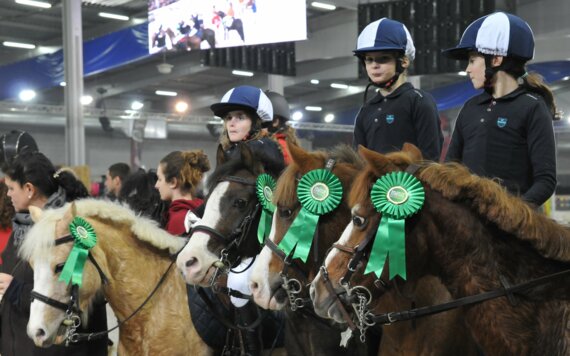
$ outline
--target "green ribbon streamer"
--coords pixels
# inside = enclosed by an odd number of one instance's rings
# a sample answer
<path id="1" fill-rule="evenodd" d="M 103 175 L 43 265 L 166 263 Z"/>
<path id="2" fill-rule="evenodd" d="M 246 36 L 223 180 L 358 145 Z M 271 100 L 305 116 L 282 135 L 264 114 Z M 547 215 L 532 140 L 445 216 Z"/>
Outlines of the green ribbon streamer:
<path id="1" fill-rule="evenodd" d="M 334 210 L 340 203 L 343 194 L 342 185 L 338 177 L 329 170 L 321 169 L 315 169 L 305 174 L 300 180 L 297 187 L 297 193 L 298 199 L 302 207 L 280 243 L 279 246 L 288 256 L 295 247 L 293 258 L 300 258 L 304 263 L 307 260 L 320 216 L 328 213 Z"/>
<path id="2" fill-rule="evenodd" d="M 287 255 L 296 247 L 293 258 L 300 258 L 304 263 L 307 260 L 315 231 L 318 223 L 319 215 L 313 214 L 305 209 L 302 208 L 285 235 L 283 239 L 279 244 L 279 246 Z"/>
<path id="3" fill-rule="evenodd" d="M 82 278 L 84 266 L 88 256 L 88 250 L 78 246 L 79 245 L 74 245 L 67 259 L 59 279 L 67 284 L 70 282 L 81 287 L 82 283 Z"/>
<path id="4" fill-rule="evenodd" d="M 258 227 L 257 234 L 258 240 L 260 244 L 263 244 L 265 240 L 268 236 L 269 235 L 272 222 L 273 213 L 268 212 L 266 209 L 262 209 L 262 211 Z"/>
<path id="5" fill-rule="evenodd" d="M 258 199 L 262 206 L 262 211 L 258 227 L 257 234 L 258 240 L 260 244 L 263 244 L 265 239 L 269 234 L 272 223 L 272 219 L 275 209 L 275 205 L 272 203 L 273 193 L 275 189 L 276 183 L 273 177 L 268 174 L 264 173 L 259 175 L 256 181 L 256 191 Z"/>
<path id="6" fill-rule="evenodd" d="M 407 278 L 406 270 L 405 247 L 405 220 L 396 219 L 383 215 L 375 237 L 375 241 L 370 256 L 369 261 L 366 267 L 365 274 L 373 272 L 380 278 L 386 261 L 388 258 L 389 264 L 390 279 L 394 278 L 396 275 L 400 275 L 404 280 Z"/>
<path id="7" fill-rule="evenodd" d="M 405 280 L 407 278 L 405 252 L 405 219 L 418 212 L 424 204 L 425 193 L 421 182 L 412 175 L 406 172 L 391 172 L 379 178 L 374 185 L 370 193 L 371 200 L 376 210 L 382 214 L 380 222 L 371 251 L 370 257 L 365 270 L 365 274 L 374 272 L 378 278 L 381 275 L 387 259 L 389 263 L 389 279 L 393 279 L 397 274 Z"/>
<path id="8" fill-rule="evenodd" d="M 97 241 L 96 234 L 92 226 L 81 217 L 75 217 L 69 226 L 70 232 L 74 239 L 75 240 L 74 245 L 66 261 L 63 269 L 58 280 L 70 284 L 81 286 L 84 267 L 89 254 L 89 250 L 95 246 Z"/>

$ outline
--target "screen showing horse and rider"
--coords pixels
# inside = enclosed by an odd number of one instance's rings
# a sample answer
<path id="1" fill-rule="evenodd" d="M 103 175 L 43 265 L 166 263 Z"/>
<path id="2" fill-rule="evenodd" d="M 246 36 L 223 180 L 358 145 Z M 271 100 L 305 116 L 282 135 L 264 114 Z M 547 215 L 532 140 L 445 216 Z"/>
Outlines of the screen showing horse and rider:
<path id="1" fill-rule="evenodd" d="M 189 51 L 193 49 L 206 49 L 303 40 L 307 39 L 306 24 L 306 8 L 305 1 L 299 0 L 280 1 L 272 0 L 185 0 L 171 1 L 149 0 L 149 54 L 165 51 Z"/>

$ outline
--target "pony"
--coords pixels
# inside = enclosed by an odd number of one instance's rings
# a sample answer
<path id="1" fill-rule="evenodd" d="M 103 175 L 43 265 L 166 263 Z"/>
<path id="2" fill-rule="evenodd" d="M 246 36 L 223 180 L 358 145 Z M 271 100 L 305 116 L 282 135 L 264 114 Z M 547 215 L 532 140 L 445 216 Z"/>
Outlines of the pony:
<path id="1" fill-rule="evenodd" d="M 246 291 L 236 291 L 226 288 L 226 279 L 230 270 L 235 272 L 234 277 L 247 275 L 250 264 L 239 267 L 241 261 L 255 256 L 260 252 L 257 230 L 261 216 L 261 206 L 256 188 L 257 178 L 262 174 L 267 174 L 275 179 L 285 166 L 283 160 L 278 162 L 267 150 L 267 144 L 255 144 L 261 140 L 238 144 L 235 153 L 227 157 L 222 148 L 218 147 L 216 168 L 207 181 L 208 193 L 202 219 L 192 227 L 190 240 L 177 257 L 177 265 L 187 283 L 203 287 L 210 287 L 223 304 L 229 304 L 227 298 L 237 292 L 241 294 Z M 254 338 L 257 331 L 243 328 L 244 324 L 260 323 L 264 315 L 260 314 L 255 304 L 251 303 L 247 305 L 251 315 L 247 317 L 258 319 L 245 321 L 239 313 L 234 320 L 224 318 L 218 313 L 217 317 L 232 335 L 242 335 L 245 340 Z M 261 329 L 265 343 L 275 340 L 274 324 L 266 323 Z M 225 348 L 232 348 L 237 345 L 227 337 Z M 282 155 L 279 151 L 275 143 L 276 154 Z M 241 295 L 236 298 L 246 299 Z M 253 347 L 251 343 L 245 347 Z"/>
<path id="2" fill-rule="evenodd" d="M 116 316 L 120 320 L 118 353 L 122 355 L 154 355 L 158 354 L 183 355 L 194 353 L 201 355 L 212 355 L 211 351 L 199 337 L 191 322 L 184 281 L 171 270 L 171 255 L 180 250 L 185 241 L 169 234 L 148 219 L 137 216 L 128 208 L 106 201 L 87 199 L 68 204 L 57 210 L 42 210 L 32 207 L 30 212 L 35 223 L 26 236 L 20 251 L 22 257 L 30 262 L 34 270 L 34 292 L 36 296 L 31 305 L 28 334 L 38 346 L 46 347 L 61 340 L 62 325 L 70 308 L 80 314 L 84 323 L 86 312 L 97 294 L 102 292 Z M 70 234 L 70 223 L 77 217 L 81 217 L 91 225 L 96 235 L 97 242 L 89 252 L 91 256 L 84 266 L 81 286 L 76 290 L 77 296 L 72 300 L 71 293 L 76 288 L 59 281 L 61 265 L 66 261 L 74 244 L 62 237 Z M 53 306 L 58 303 L 63 304 L 62 309 Z"/>
<path id="3" fill-rule="evenodd" d="M 358 173 L 364 169 L 364 163 L 356 153 L 348 146 L 339 146 L 329 152 L 307 152 L 295 145 L 290 144 L 289 148 L 293 162 L 279 178 L 274 196 L 274 202 L 277 207 L 269 239 L 257 260 L 250 278 L 250 286 L 256 303 L 265 308 L 280 309 L 299 300 L 302 295 L 308 295 L 308 287 L 303 291 L 298 290 L 309 285 L 317 273 L 328 251 L 351 219 L 351 214 L 348 198 L 348 193 Z M 291 267 L 285 267 L 283 253 L 278 251 L 278 247 L 270 247 L 279 245 L 301 209 L 297 193 L 297 189 L 300 177 L 312 170 L 326 167 L 331 158 L 336 161 L 331 171 L 338 177 L 342 185 L 344 193 L 339 206 L 331 212 L 320 217 L 313 248 L 304 264 L 297 260 L 290 262 Z M 465 335 L 462 319 L 455 312 L 414 325 L 410 322 L 383 328 L 380 349 L 382 355 L 422 354 L 445 355 L 456 355 L 460 349 L 468 356 L 475 348 L 471 339 Z M 335 338 L 330 333 L 331 329 L 319 329 L 330 332 L 323 338 L 313 337 L 315 325 L 324 323 L 313 318 L 296 324 L 297 333 L 301 333 L 304 337 L 300 343 L 312 349 L 331 343 L 338 348 L 340 336 L 339 328 L 335 329 Z M 435 277 L 427 277 L 414 287 L 422 292 L 414 301 L 420 304 L 428 303 L 434 300 L 449 300 L 449 294 Z M 381 301 L 393 308 L 405 308 L 413 301 L 400 301 L 394 293 L 390 293 Z M 294 294 L 300 295 L 292 297 L 290 280 L 300 280 Z M 298 312 L 290 312 L 286 314 L 294 320 L 301 318 Z M 438 335 L 432 335 L 435 328 L 444 331 Z M 293 305 L 294 309 L 299 309 L 299 305 Z M 335 320 L 342 323 L 346 320 Z"/>
<path id="4" fill-rule="evenodd" d="M 421 164 L 413 174 L 423 186 L 425 196 L 421 209 L 405 220 L 405 264 L 407 280 L 403 283 L 398 275 L 391 283 L 407 285 L 426 275 L 438 276 L 455 299 L 498 290 L 507 296 L 465 306 L 460 309 L 472 336 L 485 355 L 567 355 L 570 351 L 570 314 L 567 301 L 570 294 L 568 273 L 534 287 L 510 292 L 508 287 L 570 269 L 570 231 L 533 209 L 519 198 L 511 195 L 495 181 L 473 175 L 462 165 L 455 163 L 439 164 Z M 368 259 L 367 236 L 373 236 L 380 220 L 380 216 L 370 197 L 372 187 L 379 178 L 391 172 L 404 171 L 421 160 L 421 154 L 415 146 L 405 143 L 401 152 L 385 155 L 360 147 L 359 152 L 368 165 L 356 178 L 350 196 L 352 218 L 337 243 L 338 248 L 332 250 L 325 260 L 325 266 L 311 284 L 311 296 L 317 313 L 342 322 L 343 318 L 335 300 L 346 293 L 347 285 L 367 289 L 375 299 L 385 294 L 390 267 L 388 263 L 376 279 L 373 273 L 363 274 Z M 356 250 L 364 251 L 363 257 L 347 280 L 347 268 Z M 406 297 L 416 297 L 417 291 L 410 290 Z"/>

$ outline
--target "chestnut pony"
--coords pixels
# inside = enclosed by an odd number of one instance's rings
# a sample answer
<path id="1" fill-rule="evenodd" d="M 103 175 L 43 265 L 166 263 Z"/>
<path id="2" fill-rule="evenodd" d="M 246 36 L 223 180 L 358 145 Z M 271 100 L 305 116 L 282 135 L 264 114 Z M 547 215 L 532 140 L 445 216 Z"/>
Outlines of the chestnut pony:
<path id="1" fill-rule="evenodd" d="M 296 338 L 308 348 L 303 352 L 320 347 L 339 347 L 341 325 L 334 329 L 325 330 L 322 326 L 318 329 L 329 333 L 320 337 L 315 337 L 313 329 L 323 323 L 305 317 L 302 311 L 311 310 L 310 306 L 303 306 L 302 297 L 308 294 L 308 285 L 314 278 L 323 262 L 327 252 L 351 219 L 348 193 L 358 173 L 364 169 L 364 163 L 349 146 L 340 146 L 329 152 L 307 152 L 295 145 L 289 145 L 293 162 L 279 178 L 274 196 L 274 202 L 277 207 L 269 239 L 256 262 L 250 280 L 250 286 L 257 304 L 265 308 L 280 309 L 292 304 L 296 312 L 288 311 L 287 316 L 295 322 L 291 323 L 298 333 Z M 298 182 L 304 174 L 315 169 L 325 168 L 330 159 L 336 160 L 331 170 L 340 180 L 343 190 L 342 199 L 337 208 L 319 218 L 316 236 L 305 264 L 298 259 L 289 262 L 289 266 L 285 267 L 283 253 L 276 251 L 279 247 L 271 248 L 267 245 L 279 245 L 301 209 L 297 194 Z M 475 347 L 471 339 L 466 334 L 462 318 L 456 311 L 448 314 L 428 318 L 418 323 L 408 322 L 383 328 L 379 353 L 383 355 L 457 355 L 460 351 L 465 355 L 474 354 Z M 424 305 L 450 299 L 449 294 L 438 279 L 432 276 L 427 276 L 410 287 L 419 292 L 416 297 L 401 301 L 400 295 L 395 291 L 386 294 L 378 303 L 380 308 L 387 307 L 396 309 L 409 308 L 410 304 Z M 345 319 L 335 319 L 340 323 L 345 323 Z M 296 282 L 292 284 L 293 279 L 301 282 L 295 287 Z M 412 293 L 405 289 L 402 293 Z M 321 313 L 324 318 L 329 316 Z"/>
<path id="2" fill-rule="evenodd" d="M 557 279 L 499 297 L 460 308 L 468 328 L 485 355 L 569 355 L 570 349 L 569 274 L 562 274 L 570 268 L 570 231 L 530 207 L 519 198 L 511 195 L 496 182 L 470 174 L 467 168 L 455 163 L 445 164 L 422 164 L 414 174 L 424 188 L 425 198 L 421 210 L 405 220 L 405 254 L 407 281 L 403 282 L 398 276 L 388 283 L 389 266 L 381 272 L 380 278 L 376 279 L 374 273 L 362 274 L 369 257 L 366 253 L 350 278 L 339 283 L 346 274 L 349 262 L 360 244 L 366 245 L 366 239 L 378 226 L 380 216 L 371 200 L 371 188 L 379 178 L 391 172 L 405 171 L 412 163 L 421 161 L 421 154 L 415 146 L 406 144 L 401 152 L 384 155 L 360 147 L 359 152 L 368 164 L 356 179 L 350 195 L 353 218 L 325 261 L 324 270 L 318 274 L 311 286 L 311 294 L 317 314 L 343 321 L 336 303 L 337 296 L 330 294 L 331 288 L 341 299 L 349 288 L 362 287 L 370 291 L 374 300 L 382 297 L 390 285 L 399 285 L 403 289 L 429 274 L 439 277 L 455 299 L 492 291 L 501 291 L 537 278 L 557 273 Z M 417 297 L 419 291 L 412 289 L 402 293 L 400 300 Z M 384 308 L 395 312 L 400 310 L 384 306 Z M 438 335 L 438 329 L 434 328 L 434 336 Z M 326 278 L 332 286 L 326 287 Z M 418 326 L 423 319 L 417 319 Z"/>
<path id="3" fill-rule="evenodd" d="M 73 288 L 58 280 L 61 274 L 59 267 L 65 263 L 74 245 L 73 241 L 63 240 L 56 244 L 56 240 L 70 234 L 69 226 L 75 217 L 81 217 L 91 225 L 96 235 L 96 244 L 89 251 L 92 257 L 85 262 L 81 286 L 77 289 L 78 301 L 73 311 L 83 318 L 97 293 L 103 293 L 118 319 L 125 320 L 140 306 L 156 287 L 155 292 L 144 306 L 120 326 L 118 351 L 119 355 L 187 355 L 191 354 L 212 355 L 211 351 L 198 335 L 190 319 L 185 283 L 172 265 L 171 254 L 175 254 L 183 245 L 185 241 L 166 232 L 149 219 L 138 217 L 130 210 L 117 204 L 105 201 L 88 199 L 75 202 L 56 210 L 29 209 L 35 224 L 26 236 L 21 248 L 21 255 L 32 264 L 34 271 L 34 292 L 69 306 Z M 66 319 L 66 311 L 57 308 L 36 297 L 31 305 L 28 334 L 38 346 L 47 347 L 55 341 L 61 341 L 60 334 L 62 322 Z"/>

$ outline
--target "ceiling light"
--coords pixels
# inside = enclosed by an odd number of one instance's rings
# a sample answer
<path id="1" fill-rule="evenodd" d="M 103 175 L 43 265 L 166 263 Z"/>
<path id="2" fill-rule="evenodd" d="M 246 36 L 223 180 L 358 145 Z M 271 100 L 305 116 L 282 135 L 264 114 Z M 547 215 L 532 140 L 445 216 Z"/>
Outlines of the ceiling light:
<path id="1" fill-rule="evenodd" d="M 187 103 L 183 101 L 180 101 L 175 104 L 175 110 L 180 113 L 186 112 L 187 111 L 189 106 L 188 103 Z"/>
<path id="2" fill-rule="evenodd" d="M 169 96 L 173 97 L 177 96 L 177 92 L 172 91 L 160 90 L 156 90 L 155 93 L 156 95 L 165 96 Z"/>
<path id="3" fill-rule="evenodd" d="M 330 114 L 328 114 L 324 117 L 324 121 L 328 123 L 333 122 L 335 118 L 334 114 L 328 113 Z"/>
<path id="4" fill-rule="evenodd" d="M 88 105 L 92 103 L 93 101 L 93 97 L 89 95 L 85 95 L 81 97 L 80 101 L 82 105 Z"/>
<path id="5" fill-rule="evenodd" d="M 566 81 L 570 79 L 570 76 L 566 76 L 561 79 L 564 81 Z"/>
<path id="6" fill-rule="evenodd" d="M 144 104 L 142 102 L 138 101 L 133 101 L 131 105 L 131 109 L 134 110 L 139 110 L 143 108 L 144 106 Z"/>
<path id="7" fill-rule="evenodd" d="M 9 47 L 19 48 L 26 49 L 33 49 L 37 47 L 33 44 L 16 42 L 8 41 L 4 41 L 3 44 L 4 46 Z"/>
<path id="8" fill-rule="evenodd" d="M 316 106 L 307 106 L 306 105 L 305 110 L 310 111 L 318 111 L 316 112 L 322 111 L 322 107 Z"/>
<path id="9" fill-rule="evenodd" d="M 124 15 L 109 13 L 105 12 L 100 12 L 97 14 L 101 17 L 118 20 L 124 21 L 128 21 L 129 19 L 129 17 Z"/>
<path id="10" fill-rule="evenodd" d="M 348 85 L 340 83 L 332 83 L 329 85 L 333 88 L 338 89 L 348 89 L 349 87 Z"/>
<path id="11" fill-rule="evenodd" d="M 27 0 L 15 0 L 15 4 L 16 3 L 23 5 L 38 7 L 43 8 L 51 8 L 52 6 L 50 3 L 41 1 Z"/>
<path id="12" fill-rule="evenodd" d="M 457 74 L 461 76 L 467 76 L 467 72 L 465 71 L 459 71 Z"/>
<path id="13" fill-rule="evenodd" d="M 255 74 L 253 72 L 237 70 L 232 70 L 232 74 L 234 75 L 241 76 L 251 77 Z"/>
<path id="14" fill-rule="evenodd" d="M 33 90 L 27 89 L 20 91 L 19 96 L 20 100 L 25 101 L 29 101 L 35 98 L 36 96 L 36 92 Z"/>
<path id="15" fill-rule="evenodd" d="M 311 78 L 310 83 L 316 85 L 320 83 L 321 82 L 317 79 L 312 79 Z"/>
<path id="16" fill-rule="evenodd" d="M 321 2 L 312 2 L 311 5 L 312 6 L 316 8 L 325 9 L 323 10 L 328 10 L 332 11 L 336 9 L 336 7 L 335 5 Z"/>
<path id="17" fill-rule="evenodd" d="M 62 87 L 65 87 L 66 86 L 66 82 L 64 81 L 63 81 L 58 84 Z"/>
<path id="18" fill-rule="evenodd" d="M 301 120 L 303 117 L 303 113 L 300 111 L 295 111 L 292 115 L 292 120 L 297 121 Z"/>

